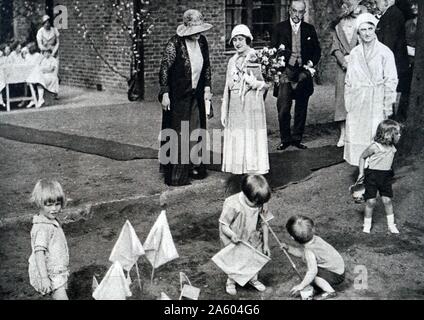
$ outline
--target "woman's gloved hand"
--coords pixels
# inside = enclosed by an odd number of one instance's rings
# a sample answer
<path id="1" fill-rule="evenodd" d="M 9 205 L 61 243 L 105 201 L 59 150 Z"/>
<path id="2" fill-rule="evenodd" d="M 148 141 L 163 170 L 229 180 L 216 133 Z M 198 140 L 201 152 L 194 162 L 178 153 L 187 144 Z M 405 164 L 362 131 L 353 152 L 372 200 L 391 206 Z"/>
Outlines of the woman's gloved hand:
<path id="1" fill-rule="evenodd" d="M 170 109 L 170 104 L 169 93 L 164 93 L 162 97 L 161 106 L 162 104 L 162 109 L 165 111 L 169 111 Z"/>

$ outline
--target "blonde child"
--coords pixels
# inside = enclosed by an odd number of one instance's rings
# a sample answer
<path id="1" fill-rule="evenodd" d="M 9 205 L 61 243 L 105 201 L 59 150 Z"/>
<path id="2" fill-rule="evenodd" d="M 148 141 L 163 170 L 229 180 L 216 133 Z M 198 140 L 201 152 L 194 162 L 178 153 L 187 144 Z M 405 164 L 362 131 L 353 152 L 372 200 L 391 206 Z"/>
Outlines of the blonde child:
<path id="1" fill-rule="evenodd" d="M 344 280 L 345 276 L 345 265 L 343 259 L 336 249 L 321 238 L 315 234 L 314 222 L 310 218 L 303 216 L 292 216 L 286 224 L 286 228 L 291 237 L 298 243 L 302 245 L 301 249 L 284 244 L 281 246 L 290 253 L 295 256 L 303 258 L 306 262 L 307 266 L 307 271 L 305 276 L 301 283 L 295 286 L 291 290 L 291 294 L 295 295 L 309 285 L 313 284 L 318 287 L 324 292 L 314 299 L 321 300 L 333 298 L 337 296 L 333 286 L 341 284 Z"/>
<path id="2" fill-rule="evenodd" d="M 236 194 L 227 198 L 224 203 L 222 212 L 219 221 L 220 238 L 224 247 L 232 242 L 237 243 L 241 241 L 245 241 L 268 256 L 270 256 L 270 250 L 268 244 L 268 227 L 261 219 L 260 215 L 262 214 L 267 222 L 273 218 L 272 214 L 268 212 L 266 204 L 269 200 L 271 196 L 271 190 L 265 178 L 260 175 L 247 175 L 242 178 L 241 186 L 242 192 Z M 237 295 L 237 293 L 234 279 L 228 278 L 226 284 L 226 292 L 231 295 Z M 258 275 L 256 275 L 248 282 L 259 291 L 263 291 L 267 288 L 258 280 Z"/>
<path id="3" fill-rule="evenodd" d="M 393 174 L 392 167 L 394 156 L 397 150 L 394 146 L 400 140 L 400 126 L 396 121 L 390 120 L 384 120 L 379 125 L 377 129 L 375 138 L 373 143 L 361 154 L 359 162 L 359 172 L 358 181 L 364 179 L 365 191 L 364 198 L 366 202 L 363 232 L 370 233 L 372 222 L 372 215 L 376 202 L 377 190 L 382 200 L 385 209 L 389 231 L 394 234 L 398 234 L 399 232 L 394 222 L 394 217 L 392 201 L 393 194 L 391 181 Z M 368 168 L 365 170 L 366 159 L 368 159 Z"/>
<path id="4" fill-rule="evenodd" d="M 69 300 L 66 292 L 69 273 L 68 265 L 69 263 L 69 255 L 67 243 L 63 230 L 56 217 L 67 202 L 61 186 L 57 181 L 43 179 L 38 181 L 32 193 L 31 200 L 39 209 L 39 213 L 33 217 L 33 226 L 31 230 L 31 241 L 32 253 L 29 259 L 29 276 L 31 285 L 40 293 L 44 295 L 51 294 L 54 300 Z"/>

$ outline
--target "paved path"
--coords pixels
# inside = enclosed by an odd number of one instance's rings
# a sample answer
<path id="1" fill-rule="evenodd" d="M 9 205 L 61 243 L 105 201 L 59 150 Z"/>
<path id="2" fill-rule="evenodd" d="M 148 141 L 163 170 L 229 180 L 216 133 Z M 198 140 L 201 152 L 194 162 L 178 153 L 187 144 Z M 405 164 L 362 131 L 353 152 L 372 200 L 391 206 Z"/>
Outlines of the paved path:
<path id="1" fill-rule="evenodd" d="M 33 209 L 26 201 L 37 179 L 44 177 L 53 177 L 60 180 L 71 199 L 70 208 L 81 206 L 85 211 L 86 205 L 161 194 L 165 191 L 172 192 L 178 189 L 165 186 L 162 177 L 158 172 L 157 160 L 117 161 L 94 155 L 38 144 L 31 144 L 0 138 L 0 154 L 1 172 L 0 191 L 2 195 L 0 202 L 0 219 L 29 216 Z M 127 102 L 124 95 L 71 88 L 65 88 L 59 101 L 61 105 L 47 107 L 39 109 L 19 109 L 10 113 L 0 112 L 0 123 L 9 124 L 57 133 L 95 138 L 126 144 L 156 149 L 161 119 L 161 108 L 157 102 Z M 317 88 L 315 98 L 311 104 L 308 123 L 327 122 L 331 120 L 333 110 L 328 110 L 330 104 L 318 103 L 333 88 L 321 86 Z M 269 95 L 267 99 L 267 112 L 270 152 L 278 142 L 277 114 L 275 108 L 275 99 Z M 311 137 L 307 144 L 311 147 L 333 144 L 336 138 L 333 133 L 324 137 Z M 221 184 L 225 177 L 221 172 L 211 172 L 209 178 L 202 182 L 195 182 L 192 188 L 200 187 L 204 183 Z M 220 128 L 219 115 L 220 96 L 214 97 L 215 117 L 209 124 L 209 129 Z"/>

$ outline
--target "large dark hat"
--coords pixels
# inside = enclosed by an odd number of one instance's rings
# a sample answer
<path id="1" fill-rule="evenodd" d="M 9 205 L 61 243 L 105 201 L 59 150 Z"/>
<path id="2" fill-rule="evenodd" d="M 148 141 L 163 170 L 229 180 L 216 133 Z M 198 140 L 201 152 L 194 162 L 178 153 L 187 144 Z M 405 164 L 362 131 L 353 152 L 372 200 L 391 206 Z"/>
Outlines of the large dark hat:
<path id="1" fill-rule="evenodd" d="M 190 9 L 184 12 L 183 19 L 183 24 L 179 25 L 176 32 L 179 37 L 184 37 L 199 33 L 206 31 L 214 27 L 208 23 L 204 23 L 203 16 L 200 11 L 194 9 Z"/>
<path id="2" fill-rule="evenodd" d="M 352 13 L 358 6 L 361 1 L 362 0 L 343 0 L 342 7 L 342 9 L 346 15 L 348 15 Z"/>

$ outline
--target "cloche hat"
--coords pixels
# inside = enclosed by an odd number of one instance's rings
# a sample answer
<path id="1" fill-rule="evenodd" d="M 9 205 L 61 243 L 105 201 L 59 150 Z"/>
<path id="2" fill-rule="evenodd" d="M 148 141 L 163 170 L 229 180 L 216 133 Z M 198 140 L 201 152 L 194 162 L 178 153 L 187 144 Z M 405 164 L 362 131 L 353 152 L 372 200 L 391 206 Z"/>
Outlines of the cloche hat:
<path id="1" fill-rule="evenodd" d="M 185 11 L 183 17 L 183 24 L 179 25 L 176 32 L 179 37 L 184 37 L 199 33 L 212 29 L 213 25 L 204 22 L 203 17 L 200 11 L 194 9 L 190 9 Z"/>
<path id="2" fill-rule="evenodd" d="M 376 27 L 379 21 L 375 16 L 369 13 L 361 13 L 356 19 L 356 28 L 359 29 L 360 25 L 364 23 L 370 23 L 374 25 Z"/>
<path id="3" fill-rule="evenodd" d="M 242 35 L 253 40 L 253 37 L 250 30 L 247 26 L 243 24 L 239 24 L 234 27 L 231 33 L 231 37 L 229 41 L 231 44 L 231 42 L 235 36 L 240 35 Z"/>
<path id="4" fill-rule="evenodd" d="M 50 21 L 50 17 L 47 15 L 43 15 L 42 19 L 42 23 L 43 25 L 48 21 Z"/>

